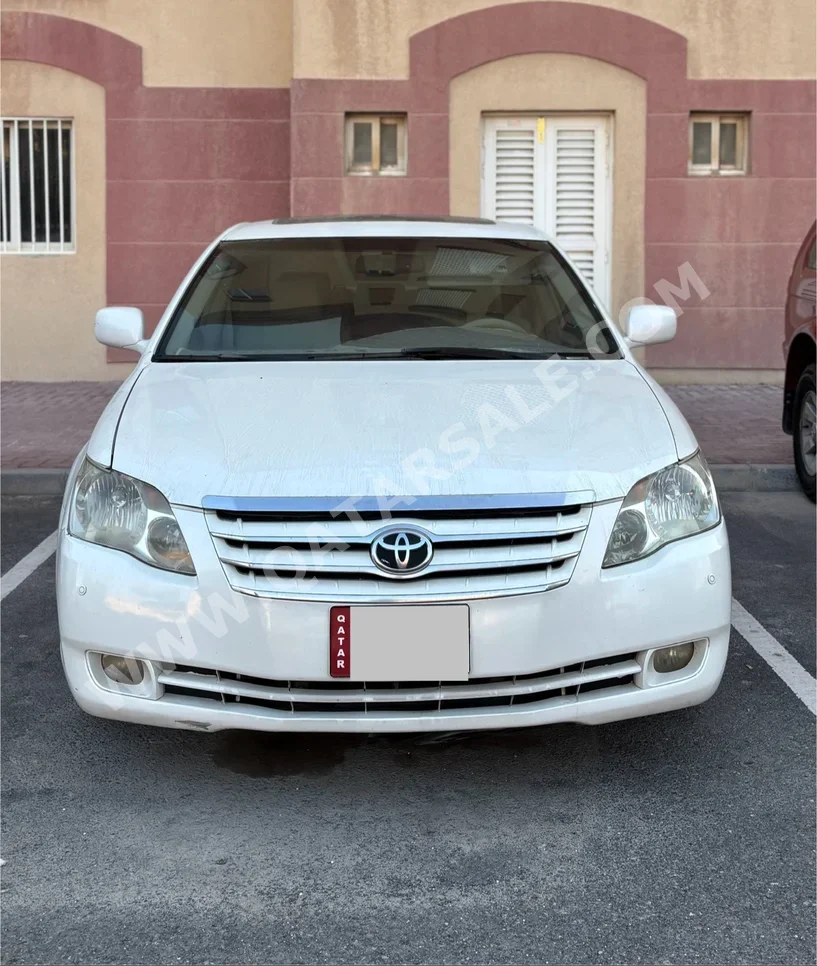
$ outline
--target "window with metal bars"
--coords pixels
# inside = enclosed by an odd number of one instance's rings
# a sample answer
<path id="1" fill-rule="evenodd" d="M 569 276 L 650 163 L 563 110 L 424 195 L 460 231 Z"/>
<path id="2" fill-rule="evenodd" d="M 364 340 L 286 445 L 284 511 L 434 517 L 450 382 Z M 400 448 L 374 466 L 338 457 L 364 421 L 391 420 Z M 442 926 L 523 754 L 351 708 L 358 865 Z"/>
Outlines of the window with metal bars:
<path id="1" fill-rule="evenodd" d="M 73 155 L 73 128 L 70 120 L 45 118 L 3 118 L 3 145 L 4 163 L 0 187 L 0 251 L 7 253 L 32 254 L 57 254 L 75 251 Z"/>

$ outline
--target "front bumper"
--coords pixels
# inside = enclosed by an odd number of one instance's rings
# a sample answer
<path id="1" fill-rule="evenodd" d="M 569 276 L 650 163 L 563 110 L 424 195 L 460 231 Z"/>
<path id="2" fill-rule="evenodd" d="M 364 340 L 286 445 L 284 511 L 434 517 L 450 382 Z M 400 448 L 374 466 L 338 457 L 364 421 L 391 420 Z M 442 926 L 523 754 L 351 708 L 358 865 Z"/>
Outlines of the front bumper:
<path id="1" fill-rule="evenodd" d="M 222 693 L 165 687 L 162 682 L 143 689 L 144 697 L 123 688 L 110 691 L 94 665 L 100 652 L 150 660 L 151 674 L 162 675 L 177 668 L 219 671 L 232 678 L 255 680 L 253 687 L 329 686 L 329 603 L 258 598 L 235 592 L 228 583 L 201 512 L 175 508 L 199 574 L 192 578 L 154 569 L 122 553 L 83 542 L 62 533 L 58 558 L 58 599 L 62 658 L 68 683 L 78 704 L 91 714 L 139 723 L 211 731 L 230 728 L 282 731 L 382 732 L 487 729 L 571 721 L 592 724 L 687 707 L 704 701 L 716 690 L 723 672 L 729 640 L 731 585 L 726 526 L 671 544 L 643 561 L 602 572 L 603 555 L 620 503 L 596 505 L 570 584 L 544 593 L 470 600 L 471 676 L 481 699 L 449 701 L 406 703 L 406 710 L 365 701 L 349 711 L 332 702 L 306 711 L 302 703 L 226 701 Z M 660 677 L 648 670 L 652 648 L 696 640 L 696 657 L 686 670 Z M 485 699 L 486 690 L 513 690 L 506 682 L 542 673 L 556 684 L 522 703 Z M 609 664 L 630 669 L 601 686 L 573 685 L 579 668 Z"/>

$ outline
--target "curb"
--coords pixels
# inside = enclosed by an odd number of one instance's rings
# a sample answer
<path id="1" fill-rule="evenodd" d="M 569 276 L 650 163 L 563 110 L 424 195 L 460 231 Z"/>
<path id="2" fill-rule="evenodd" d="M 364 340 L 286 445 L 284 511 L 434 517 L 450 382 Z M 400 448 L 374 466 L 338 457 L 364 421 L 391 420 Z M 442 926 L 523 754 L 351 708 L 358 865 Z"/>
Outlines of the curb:
<path id="1" fill-rule="evenodd" d="M 793 466 L 784 464 L 709 464 L 717 487 L 722 492 L 752 491 L 757 492 L 799 490 L 799 482 Z M 69 468 L 7 468 L 0 471 L 0 487 L 3 495 L 20 496 L 61 496 L 65 488 Z"/>
<path id="2" fill-rule="evenodd" d="M 69 472 L 69 468 L 3 468 L 0 472 L 0 490 L 3 496 L 59 496 L 64 492 Z"/>
<path id="3" fill-rule="evenodd" d="M 717 489 L 723 492 L 760 492 L 800 490 L 799 480 L 793 465 L 783 464 L 709 464 Z"/>

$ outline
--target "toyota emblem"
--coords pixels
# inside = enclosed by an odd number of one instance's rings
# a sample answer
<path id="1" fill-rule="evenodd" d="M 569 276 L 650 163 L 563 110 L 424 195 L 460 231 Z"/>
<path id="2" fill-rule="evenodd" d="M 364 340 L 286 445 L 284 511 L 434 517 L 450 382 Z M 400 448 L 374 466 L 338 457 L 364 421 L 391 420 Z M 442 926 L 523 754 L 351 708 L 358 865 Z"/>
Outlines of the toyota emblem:
<path id="1" fill-rule="evenodd" d="M 386 573 L 392 576 L 407 576 L 413 574 L 427 566 L 433 554 L 432 542 L 425 533 L 419 530 L 407 528 L 385 530 L 374 537 L 371 547 L 371 557 L 375 564 Z"/>

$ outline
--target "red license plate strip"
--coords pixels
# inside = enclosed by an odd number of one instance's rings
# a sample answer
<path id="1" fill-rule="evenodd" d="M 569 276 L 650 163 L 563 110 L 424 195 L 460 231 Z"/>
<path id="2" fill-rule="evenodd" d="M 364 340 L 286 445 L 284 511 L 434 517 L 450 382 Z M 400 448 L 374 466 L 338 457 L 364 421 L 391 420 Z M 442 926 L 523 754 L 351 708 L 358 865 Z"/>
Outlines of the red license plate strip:
<path id="1" fill-rule="evenodd" d="M 332 606 L 330 614 L 330 676 L 337 678 L 350 678 L 351 664 L 351 639 L 350 606 Z"/>

